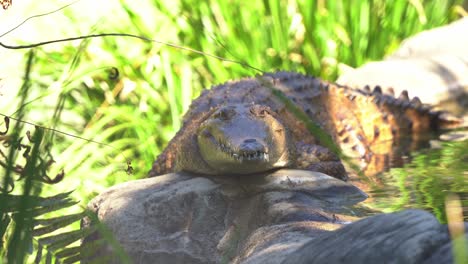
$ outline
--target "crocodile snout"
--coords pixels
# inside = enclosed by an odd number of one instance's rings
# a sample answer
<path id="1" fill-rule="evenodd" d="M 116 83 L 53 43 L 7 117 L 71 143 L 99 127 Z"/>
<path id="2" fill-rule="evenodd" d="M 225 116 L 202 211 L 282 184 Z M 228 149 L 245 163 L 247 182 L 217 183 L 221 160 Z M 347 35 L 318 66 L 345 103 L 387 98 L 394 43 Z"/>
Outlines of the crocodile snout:
<path id="1" fill-rule="evenodd" d="M 239 148 L 240 152 L 246 153 L 250 154 L 251 153 L 253 154 L 259 152 L 265 153 L 265 148 L 264 144 L 261 143 L 255 139 L 251 138 L 253 139 L 247 139 L 242 142 Z"/>

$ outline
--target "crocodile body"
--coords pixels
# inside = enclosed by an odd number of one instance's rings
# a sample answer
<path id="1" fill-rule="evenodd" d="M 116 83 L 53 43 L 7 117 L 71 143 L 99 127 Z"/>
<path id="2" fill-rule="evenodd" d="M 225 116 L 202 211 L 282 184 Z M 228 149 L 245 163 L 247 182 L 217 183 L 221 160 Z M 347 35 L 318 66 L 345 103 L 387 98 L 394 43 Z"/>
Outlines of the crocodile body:
<path id="1" fill-rule="evenodd" d="M 417 97 L 410 100 L 406 91 L 396 98 L 390 92 L 384 93 L 380 87 L 360 89 L 355 89 L 326 82 L 314 77 L 290 72 L 277 72 L 225 83 L 203 91 L 199 98 L 194 100 L 184 118 L 182 127 L 154 163 L 149 175 L 151 177 L 177 171 L 187 171 L 211 175 L 228 174 L 247 174 L 263 172 L 283 167 L 319 171 L 341 179 L 346 180 L 347 174 L 343 165 L 335 152 L 327 148 L 322 137 L 312 135 L 306 122 L 297 116 L 305 116 L 329 136 L 341 149 L 344 154 L 361 160 L 362 169 L 369 174 L 383 170 L 394 157 L 400 155 L 402 146 L 409 150 L 416 148 L 426 139 L 429 133 L 455 125 L 459 121 L 440 111 L 433 111 L 430 107 L 423 105 Z M 287 102 L 293 103 L 300 113 L 294 112 Z"/>

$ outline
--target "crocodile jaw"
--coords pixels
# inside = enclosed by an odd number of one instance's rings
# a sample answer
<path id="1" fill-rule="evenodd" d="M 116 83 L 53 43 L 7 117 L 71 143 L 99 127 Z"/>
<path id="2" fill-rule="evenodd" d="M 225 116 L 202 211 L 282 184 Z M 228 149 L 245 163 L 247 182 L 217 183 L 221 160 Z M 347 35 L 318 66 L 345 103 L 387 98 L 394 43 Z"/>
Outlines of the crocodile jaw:
<path id="1" fill-rule="evenodd" d="M 247 147 L 241 144 L 237 144 L 233 142 L 227 143 L 222 139 L 218 138 L 209 132 L 205 132 L 203 139 L 199 138 L 199 145 L 204 161 L 216 172 L 226 174 L 247 174 L 266 171 L 279 167 L 282 167 L 288 163 L 286 160 L 279 161 L 276 159 L 270 159 L 270 156 L 267 144 L 256 138 L 255 146 Z M 280 155 L 284 157 L 288 155 Z"/>
<path id="2" fill-rule="evenodd" d="M 231 143 L 224 143 L 213 135 L 207 131 L 205 131 L 206 135 L 203 135 L 208 138 L 209 142 L 212 144 L 212 148 L 216 150 L 219 156 L 226 160 L 228 162 L 237 163 L 241 165 L 245 163 L 255 163 L 259 164 L 264 163 L 269 163 L 269 156 L 267 147 L 265 143 L 260 139 L 248 139 L 251 140 L 255 140 L 255 142 L 249 142 L 241 144 L 234 145 Z"/>

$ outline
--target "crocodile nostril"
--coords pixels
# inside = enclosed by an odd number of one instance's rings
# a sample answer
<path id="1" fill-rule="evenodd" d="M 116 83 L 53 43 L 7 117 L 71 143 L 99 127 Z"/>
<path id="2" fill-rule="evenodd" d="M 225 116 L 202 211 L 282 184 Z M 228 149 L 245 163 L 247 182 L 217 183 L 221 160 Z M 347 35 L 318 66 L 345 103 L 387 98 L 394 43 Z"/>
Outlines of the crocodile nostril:
<path id="1" fill-rule="evenodd" d="M 255 139 L 245 139 L 238 147 L 238 151 L 241 155 L 250 157 L 252 159 L 255 157 L 259 157 L 265 153 L 267 152 L 266 149 L 265 145 L 260 141 Z"/>

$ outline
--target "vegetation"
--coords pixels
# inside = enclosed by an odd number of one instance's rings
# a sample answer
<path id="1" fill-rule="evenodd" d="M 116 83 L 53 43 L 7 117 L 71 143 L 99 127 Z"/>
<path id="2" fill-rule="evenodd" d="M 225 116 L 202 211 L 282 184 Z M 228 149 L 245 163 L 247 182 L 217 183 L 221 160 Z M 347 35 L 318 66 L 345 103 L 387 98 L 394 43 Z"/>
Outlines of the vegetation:
<path id="1" fill-rule="evenodd" d="M 312 0 L 290 1 L 271 0 L 259 1 L 196 1 L 192 0 L 166 1 L 122 1 L 115 11 L 110 5 L 105 10 L 104 21 L 86 29 L 79 28 L 93 12 L 72 7 L 62 10 L 69 22 L 56 27 L 65 26 L 66 37 L 103 32 L 130 33 L 178 45 L 240 62 L 232 63 L 182 49 L 131 38 L 119 37 L 103 37 L 43 46 L 34 49 L 33 53 L 27 50 L 9 51 L 25 53 L 27 69 L 10 68 L 12 72 L 27 72 L 27 90 L 21 89 L 15 100 L 8 102 L 0 97 L 0 113 L 7 115 L 15 125 L 9 132 L 18 135 L 26 135 L 26 130 L 43 132 L 41 154 L 56 160 L 54 164 L 47 164 L 47 175 L 60 175 L 64 170 L 65 179 L 51 186 L 33 180 L 30 187 L 25 183 L 11 193 L 25 197 L 45 197 L 76 189 L 72 196 L 84 205 L 98 193 L 107 187 L 121 182 L 144 177 L 154 159 L 180 126 L 182 114 L 186 111 L 191 100 L 198 95 L 201 89 L 227 80 L 260 73 L 251 67 L 267 71 L 282 69 L 305 72 L 333 80 L 341 67 L 361 65 L 367 61 L 380 59 L 398 46 L 402 39 L 422 30 L 445 24 L 459 17 L 462 0 L 414 1 L 403 0 L 333 1 Z M 7 162 L 2 172 L 2 201 L 7 199 L 9 178 L 15 182 L 13 164 L 24 164 L 23 158 L 17 153 L 0 160 Z M 32 122 L 40 127 L 36 130 L 30 125 L 20 126 L 13 118 Z M 36 28 L 42 32 L 41 40 L 51 40 L 46 28 Z M 24 179 L 36 177 L 37 172 L 25 170 Z M 13 213 L 2 207 L 2 222 Z M 16 225 L 16 229 L 28 229 L 30 222 Z M 128 160 L 132 163 L 134 174 L 128 174 Z M 68 214 L 81 213 L 82 209 L 69 209 Z M 19 136 L 11 136 L 12 142 L 19 142 Z M 0 42 L 4 43 L 5 33 L 0 38 Z M 12 238 L 6 230 L 2 234 Z M 26 254 L 23 247 L 19 254 Z M 21 27 L 14 31 L 21 33 Z M 38 158 L 32 164 L 40 163 Z M 23 3 L 13 2 L 13 6 Z"/>
<path id="2" fill-rule="evenodd" d="M 461 206 L 465 210 L 464 221 L 468 221 L 468 196 L 468 179 L 467 175 L 468 169 L 468 140 L 458 142 L 446 142 L 442 144 L 443 148 L 424 150 L 415 156 L 410 164 L 406 164 L 404 168 L 393 168 L 385 177 L 385 185 L 375 190 L 373 197 L 377 200 L 371 203 L 386 211 L 397 211 L 406 208 L 420 208 L 432 211 L 439 220 L 444 223 L 448 222 L 446 208 L 445 204 L 448 197 L 452 194 L 458 194 L 461 199 Z"/>

